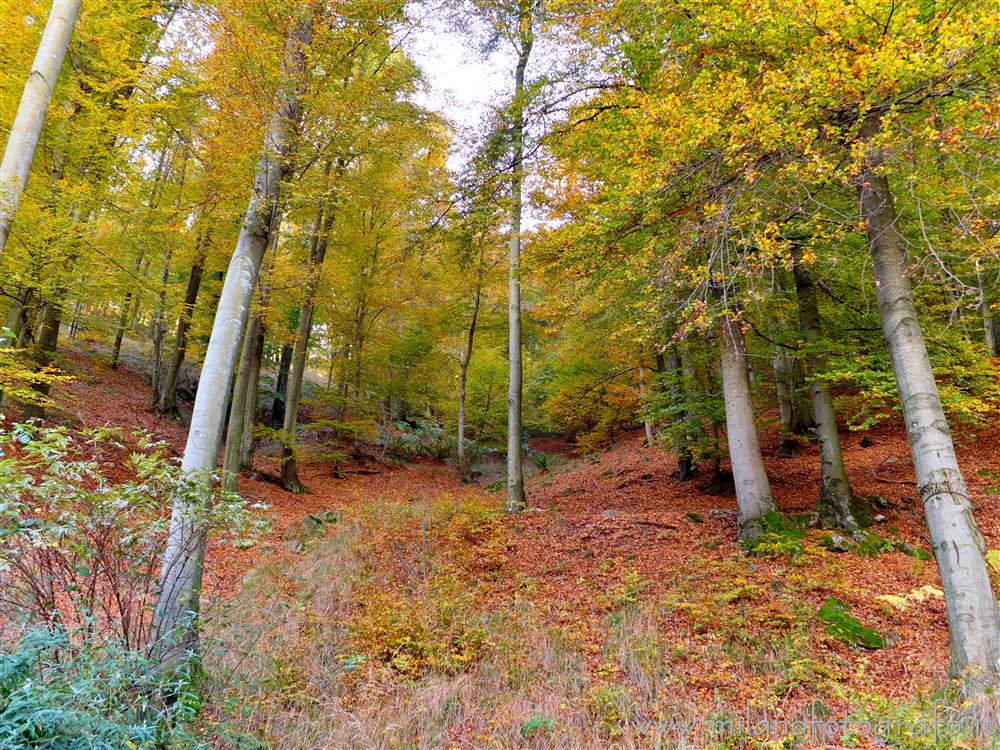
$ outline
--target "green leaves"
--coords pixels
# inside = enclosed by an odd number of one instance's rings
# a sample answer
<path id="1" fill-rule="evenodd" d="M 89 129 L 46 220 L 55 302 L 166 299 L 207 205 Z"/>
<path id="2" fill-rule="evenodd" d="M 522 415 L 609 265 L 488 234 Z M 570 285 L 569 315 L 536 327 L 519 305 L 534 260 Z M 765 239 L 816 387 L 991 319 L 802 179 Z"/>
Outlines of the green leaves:
<path id="1" fill-rule="evenodd" d="M 206 492 L 204 483 L 182 475 L 179 464 L 166 457 L 165 445 L 144 434 L 104 428 L 74 433 L 63 427 L 45 428 L 25 423 L 0 435 L 0 571 L 0 602 L 34 622 L 50 622 L 55 616 L 67 624 L 83 625 L 98 617 L 102 628 L 134 646 L 142 643 L 149 615 L 145 608 L 152 600 L 170 512 L 176 498 L 184 497 L 193 521 L 215 531 L 223 541 L 248 547 L 266 523 L 257 505 L 252 506 L 235 494 Z M 117 471 L 109 475 L 106 457 L 124 450 L 129 447 L 125 478 Z M 121 608 L 106 608 L 105 596 L 124 603 Z M 26 591 L 28 596 L 6 597 L 6 591 Z"/>

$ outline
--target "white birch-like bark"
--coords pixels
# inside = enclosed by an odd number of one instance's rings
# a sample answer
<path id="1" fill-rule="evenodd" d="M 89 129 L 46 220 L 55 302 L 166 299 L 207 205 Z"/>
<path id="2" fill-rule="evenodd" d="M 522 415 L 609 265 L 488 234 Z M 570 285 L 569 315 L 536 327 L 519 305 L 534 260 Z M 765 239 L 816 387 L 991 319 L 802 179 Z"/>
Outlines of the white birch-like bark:
<path id="1" fill-rule="evenodd" d="M 81 0 L 54 0 L 45 28 L 8 137 L 0 167 L 0 261 L 8 238 L 11 224 L 26 184 L 53 92 L 79 13 Z"/>
<path id="2" fill-rule="evenodd" d="M 507 450 L 507 512 L 518 512 L 526 507 L 523 472 L 522 429 L 522 380 L 521 319 L 521 294 L 519 269 L 521 245 L 522 196 L 524 137 L 525 73 L 533 43 L 532 15 L 527 3 L 522 3 L 519 15 L 519 55 L 515 73 L 515 86 L 513 104 L 513 143 L 511 185 L 511 236 L 508 250 L 509 272 L 509 329 L 508 350 L 509 366 Z"/>
<path id="3" fill-rule="evenodd" d="M 974 521 L 968 490 L 958 462 L 914 305 L 912 291 L 906 270 L 905 246 L 887 177 L 881 172 L 882 153 L 870 147 L 859 188 L 860 213 L 866 224 L 883 332 L 895 374 L 918 487 L 942 583 L 948 618 L 951 646 L 950 674 L 962 681 L 968 693 L 976 694 L 1000 687 L 1000 611 L 987 569 L 984 540 Z M 864 130 L 869 138 L 877 132 L 877 124 L 868 122 Z"/>
<path id="4" fill-rule="evenodd" d="M 480 270 L 474 295 L 473 308 L 470 323 L 467 331 L 466 346 L 460 360 L 460 372 L 458 405 L 457 446 L 457 457 L 460 478 L 464 479 L 468 475 L 467 457 L 465 451 L 467 385 L 468 379 L 468 372 L 472 357 L 482 295 L 482 252 L 480 258 Z"/>
<path id="5" fill-rule="evenodd" d="M 739 320 L 729 313 L 725 313 L 720 324 L 721 372 L 724 395 L 728 445 L 737 497 L 739 534 L 740 541 L 752 541 L 759 537 L 761 530 L 760 519 L 776 508 L 763 462 L 755 425 L 744 335 Z"/>
<path id="6" fill-rule="evenodd" d="M 279 108 L 270 118 L 250 200 L 220 296 L 200 379 L 182 462 L 186 485 L 175 500 L 160 578 L 160 589 L 153 621 L 153 648 L 165 669 L 177 668 L 196 656 L 198 644 L 198 616 L 207 530 L 199 517 L 200 507 L 211 500 L 213 475 L 216 470 L 235 365 L 259 268 L 268 240 L 278 199 L 279 186 L 286 174 L 293 136 L 301 117 L 301 95 L 306 65 L 305 49 L 312 39 L 312 20 L 304 18 L 295 23 L 287 41 L 283 69 L 284 84 L 277 97 Z"/>

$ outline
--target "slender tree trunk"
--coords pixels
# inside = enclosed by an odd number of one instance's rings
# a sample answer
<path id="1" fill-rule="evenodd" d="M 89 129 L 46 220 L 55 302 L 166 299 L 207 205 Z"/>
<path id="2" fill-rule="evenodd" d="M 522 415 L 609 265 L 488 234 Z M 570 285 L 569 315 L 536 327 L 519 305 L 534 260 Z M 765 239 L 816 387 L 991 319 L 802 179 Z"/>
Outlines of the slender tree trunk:
<path id="1" fill-rule="evenodd" d="M 775 343 L 772 361 L 775 379 L 776 394 L 779 407 L 781 439 L 776 453 L 779 457 L 791 458 L 801 454 L 801 438 L 807 435 L 812 425 L 809 406 L 803 398 L 805 378 L 800 359 L 779 343 Z M 769 321 L 773 332 L 778 335 L 784 328 L 777 318 L 772 316 Z"/>
<path id="2" fill-rule="evenodd" d="M 257 442 L 254 433 L 257 415 L 259 385 L 265 340 L 265 331 L 261 320 L 258 326 L 254 352 L 251 361 L 251 368 L 248 381 L 246 401 L 243 416 L 243 429 L 241 435 L 239 458 L 239 471 L 253 471 L 254 455 Z"/>
<path id="3" fill-rule="evenodd" d="M 977 260 L 976 265 L 977 282 L 980 295 L 979 309 L 984 328 L 984 336 L 986 345 L 992 357 L 1000 357 L 1000 324 L 997 313 L 993 310 L 992 299 L 987 287 L 983 281 L 980 264 Z"/>
<path id="4" fill-rule="evenodd" d="M 986 345 L 992 357 L 1000 357 L 1000 323 L 996 314 L 988 303 L 984 303 L 982 311 Z"/>
<path id="5" fill-rule="evenodd" d="M 311 333 L 313 306 L 311 302 L 307 302 L 301 307 L 295 343 L 286 385 L 283 421 L 282 468 L 282 483 L 287 492 L 302 493 L 308 491 L 298 476 L 295 448 L 298 420 L 298 410 L 300 405 L 304 374 L 308 351 L 308 341 Z"/>
<path id="6" fill-rule="evenodd" d="M 773 348 L 772 364 L 774 375 L 776 396 L 779 408 L 780 428 L 780 438 L 777 456 L 785 458 L 791 458 L 799 455 L 801 451 L 799 443 L 793 432 L 793 423 L 795 419 L 795 407 L 794 394 L 790 381 L 790 377 L 788 357 L 780 345 L 775 344 Z M 773 332 L 780 331 L 777 319 L 773 317 L 769 320 Z"/>
<path id="7" fill-rule="evenodd" d="M 157 306 L 154 316 L 152 337 L 153 353 L 151 370 L 152 402 L 153 409 L 158 407 L 161 395 L 161 370 L 164 340 L 166 335 L 166 302 L 167 288 L 169 281 L 170 267 L 172 260 L 172 252 L 169 248 L 165 257 L 161 275 Z"/>
<path id="8" fill-rule="evenodd" d="M 275 391 L 270 416 L 270 424 L 274 427 L 282 427 L 284 423 L 288 380 L 294 349 L 292 345 L 283 344 L 279 355 L 279 366 L 275 386 Z"/>
<path id="9" fill-rule="evenodd" d="M 238 373 L 233 392 L 233 397 L 226 439 L 222 477 L 223 490 L 236 491 L 239 471 L 252 470 L 253 456 L 253 429 L 255 424 L 260 367 L 264 341 L 262 320 L 256 313 L 250 319 L 242 346 Z"/>
<path id="10" fill-rule="evenodd" d="M 246 365 L 241 351 L 240 367 L 234 394 L 241 394 L 242 411 L 235 406 L 231 408 L 230 426 L 227 434 L 224 461 L 223 482 L 228 489 L 235 490 L 237 472 L 252 472 L 256 445 L 254 430 L 256 424 L 259 386 L 265 341 L 264 322 L 259 312 L 251 317 L 245 341 L 253 341 L 253 349 L 248 351 L 250 358 Z M 274 255 L 279 239 L 283 214 L 283 209 L 279 206 L 269 240 L 269 245 L 266 251 L 271 259 L 263 279 L 269 278 L 274 261 Z M 263 282 L 260 287 L 259 309 L 265 309 L 268 303 L 271 288 Z M 240 425 L 233 423 L 233 414 L 239 414 Z"/>
<path id="11" fill-rule="evenodd" d="M 522 194 L 524 143 L 525 74 L 534 39 L 531 9 L 526 0 L 522 0 L 519 9 L 519 55 L 515 73 L 515 86 L 512 110 L 513 154 L 511 180 L 511 235 L 509 246 L 509 333 L 508 349 L 509 365 L 507 452 L 507 494 L 506 511 L 519 512 L 526 507 L 523 473 L 522 434 L 522 377 L 520 259 L 521 243 Z"/>
<path id="12" fill-rule="evenodd" d="M 226 275 L 200 379 L 181 467 L 188 486 L 175 499 L 160 575 L 160 590 L 154 614 L 152 633 L 153 645 L 164 669 L 179 668 L 196 656 L 198 648 L 198 616 L 207 530 L 200 511 L 212 498 L 211 478 L 217 465 L 236 357 L 240 344 L 259 267 L 272 229 L 280 184 L 287 174 L 294 133 L 301 118 L 301 98 L 306 76 L 306 49 L 312 38 L 312 20 L 302 17 L 294 23 L 285 48 L 283 83 L 276 96 L 280 109 L 270 117 L 246 216 Z"/>
<path id="13" fill-rule="evenodd" d="M 129 321 L 132 314 L 133 302 L 133 292 L 131 288 L 125 294 L 124 298 L 109 365 L 111 369 L 117 369 L 122 345 L 125 333 L 129 326 Z M 138 279 L 142 266 L 144 253 L 140 252 L 136 260 L 133 275 Z"/>
<path id="14" fill-rule="evenodd" d="M 240 468 L 240 452 L 245 424 L 245 414 L 250 397 L 249 388 L 252 369 L 252 360 L 256 351 L 256 344 L 261 325 L 260 316 L 254 313 L 250 318 L 245 331 L 240 352 L 239 365 L 233 391 L 226 435 L 221 483 L 223 490 L 232 492 L 237 490 L 237 480 Z"/>
<path id="15" fill-rule="evenodd" d="M 678 352 L 672 351 L 665 364 L 672 375 L 670 389 L 670 398 L 675 411 L 675 430 L 674 445 L 677 463 L 676 477 L 681 481 L 686 481 L 692 478 L 697 472 L 690 445 L 691 439 L 687 413 L 683 407 L 685 400 L 685 381 L 690 382 L 694 379 L 689 376 L 690 367 L 682 363 L 681 356 Z M 676 423 L 680 423 L 681 429 L 677 429 Z"/>
<path id="16" fill-rule="evenodd" d="M 57 347 L 60 327 L 60 318 L 63 307 L 60 299 L 62 295 L 58 290 L 56 295 L 47 301 L 33 355 L 36 368 L 41 369 L 53 363 Z M 45 407 L 36 403 L 24 404 L 23 420 L 40 419 L 44 416 Z M 49 383 L 39 383 L 32 387 L 41 397 L 45 398 L 49 395 L 50 387 Z"/>
<path id="17" fill-rule="evenodd" d="M 776 508 L 764 466 L 755 425 L 751 392 L 747 366 L 747 354 L 743 332 L 739 321 L 730 314 L 724 314 L 720 325 L 721 369 L 725 404 L 727 436 L 738 506 L 739 537 L 741 541 L 755 541 L 761 532 L 761 519 Z"/>
<path id="18" fill-rule="evenodd" d="M 645 383 L 645 369 L 644 364 L 640 358 L 638 369 L 638 374 L 640 398 L 640 409 L 644 411 L 644 407 L 647 395 Z M 644 414 L 643 419 L 645 437 L 647 446 L 651 448 L 654 447 L 654 439 L 653 424 L 649 417 Z"/>
<path id="19" fill-rule="evenodd" d="M 11 224 L 26 184 L 53 92 L 79 13 L 81 0 L 54 0 L 46 25 L 7 140 L 0 168 L 0 261 L 7 242 Z"/>
<path id="20" fill-rule="evenodd" d="M 79 329 L 83 306 L 83 299 L 78 299 L 74 305 L 68 333 L 68 339 L 75 339 Z"/>
<path id="21" fill-rule="evenodd" d="M 184 298 L 176 326 L 174 350 L 163 381 L 160 397 L 156 408 L 160 414 L 177 413 L 176 389 L 180 371 L 186 355 L 187 333 L 190 327 L 203 273 L 205 254 L 199 250 L 189 272 Z"/>
<path id="22" fill-rule="evenodd" d="M 466 432 L 465 420 L 468 372 L 473 352 L 474 342 L 482 296 L 482 276 L 480 274 L 474 296 L 472 314 L 467 333 L 465 350 L 460 360 L 460 372 L 458 410 L 457 454 L 459 475 L 463 481 L 468 475 L 468 464 L 465 450 Z M 479 262 L 482 263 L 482 255 Z"/>
<path id="23" fill-rule="evenodd" d="M 824 358 L 814 351 L 821 336 L 821 325 L 816 288 L 811 270 L 801 262 L 800 252 L 796 251 L 793 270 L 796 287 L 800 330 L 809 348 L 805 357 L 807 373 L 811 378 L 810 391 L 814 418 L 820 450 L 821 472 L 821 485 L 819 499 L 820 518 L 824 525 L 838 527 L 855 535 L 860 530 L 852 509 L 855 497 L 847 478 L 833 402 L 828 381 L 816 375 L 825 369 Z"/>
<path id="24" fill-rule="evenodd" d="M 282 483 L 286 490 L 295 493 L 307 492 L 298 475 L 295 451 L 299 407 L 300 403 L 315 301 L 327 249 L 329 233 L 332 227 L 334 215 L 333 206 L 328 202 L 318 208 L 314 227 L 304 301 L 300 310 L 297 333 L 287 383 L 283 424 L 283 440 Z M 329 162 L 326 168 L 327 178 L 330 168 Z"/>
<path id="25" fill-rule="evenodd" d="M 898 228 L 898 219 L 887 177 L 881 172 L 882 154 L 870 148 L 859 188 L 860 213 L 865 221 L 884 336 L 896 378 L 916 476 L 918 492 L 923 505 L 944 592 L 951 640 L 951 676 L 962 680 L 971 695 L 1000 687 L 1000 613 L 985 562 L 985 542 L 975 523 L 966 483 L 961 473 L 915 309 L 911 287 L 906 271 L 905 241 Z M 871 137 L 878 131 L 877 123 L 870 122 L 864 125 L 865 136 Z"/>

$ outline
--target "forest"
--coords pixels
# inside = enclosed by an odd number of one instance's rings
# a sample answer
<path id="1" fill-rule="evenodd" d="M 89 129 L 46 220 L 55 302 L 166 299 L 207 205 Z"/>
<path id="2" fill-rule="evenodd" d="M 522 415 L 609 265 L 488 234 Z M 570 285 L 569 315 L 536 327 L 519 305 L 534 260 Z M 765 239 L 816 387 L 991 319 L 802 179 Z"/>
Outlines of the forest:
<path id="1" fill-rule="evenodd" d="M 603 749 L 1000 748 L 1000 0 L 0 0 L 0 750 Z"/>

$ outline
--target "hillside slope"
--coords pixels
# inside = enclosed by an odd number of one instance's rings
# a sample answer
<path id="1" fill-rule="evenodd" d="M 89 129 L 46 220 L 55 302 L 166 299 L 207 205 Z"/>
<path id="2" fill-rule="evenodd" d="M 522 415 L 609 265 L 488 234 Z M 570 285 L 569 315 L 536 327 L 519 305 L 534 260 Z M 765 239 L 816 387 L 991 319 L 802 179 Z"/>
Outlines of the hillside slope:
<path id="1" fill-rule="evenodd" d="M 902 721 L 921 717 L 911 702 L 943 686 L 949 643 L 944 609 L 909 466 L 905 435 L 897 422 L 890 422 L 865 435 L 844 435 L 845 459 L 856 492 L 881 498 L 867 554 L 828 550 L 829 532 L 804 528 L 777 535 L 753 557 L 737 546 L 733 497 L 704 494 L 702 477 L 682 484 L 673 477 L 673 458 L 630 434 L 601 455 L 560 458 L 529 481 L 529 513 L 505 518 L 500 495 L 480 486 L 459 484 L 449 466 L 431 461 L 338 480 L 322 464 L 303 467 L 309 495 L 293 496 L 266 482 L 241 480 L 241 493 L 271 505 L 272 533 L 249 551 L 211 548 L 207 566 L 210 638 L 217 643 L 218 698 L 246 705 L 246 722 L 284 747 L 603 747 L 742 746 L 749 728 L 769 717 L 761 732 L 778 738 L 796 733 L 777 723 L 808 715 L 837 719 L 903 711 Z M 144 429 L 182 450 L 184 429 L 146 410 L 146 387 L 134 373 L 113 372 L 75 352 L 71 362 L 77 378 L 59 397 L 61 412 L 88 426 L 111 424 Z M 960 456 L 989 549 L 1000 548 L 1000 456 L 995 449 L 1000 430 L 961 433 Z M 815 445 L 795 459 L 768 458 L 768 471 L 780 508 L 790 515 L 814 510 L 820 473 Z M 882 637 L 885 648 L 862 648 L 818 615 L 831 600 L 849 606 L 849 615 Z M 302 524 L 307 515 L 332 510 L 318 530 Z M 842 727 L 834 726 L 827 741 L 847 744 Z M 764 435 L 764 452 L 772 455 L 776 436 Z"/>

